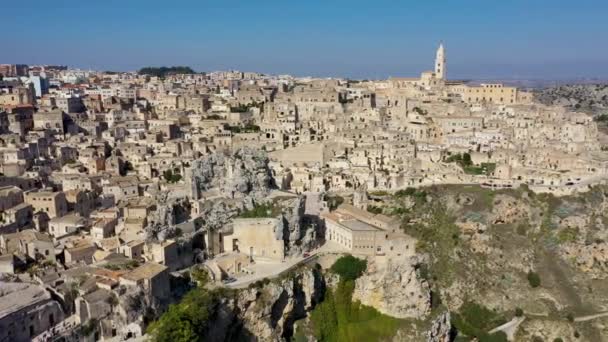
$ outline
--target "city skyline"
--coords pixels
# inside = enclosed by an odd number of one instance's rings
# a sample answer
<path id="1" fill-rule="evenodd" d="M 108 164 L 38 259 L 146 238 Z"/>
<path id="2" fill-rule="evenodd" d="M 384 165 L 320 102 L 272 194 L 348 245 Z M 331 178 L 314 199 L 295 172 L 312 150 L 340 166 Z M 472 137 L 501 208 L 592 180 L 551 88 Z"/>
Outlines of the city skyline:
<path id="1" fill-rule="evenodd" d="M 380 79 L 392 76 L 415 76 L 422 70 L 431 70 L 433 53 L 441 40 L 445 43 L 450 61 L 448 77 L 452 79 L 508 78 L 523 79 L 608 78 L 608 49 L 592 39 L 579 39 L 607 29 L 602 17 L 608 5 L 597 1 L 584 0 L 573 4 L 558 4 L 542 0 L 533 2 L 515 1 L 505 4 L 487 4 L 481 1 L 468 1 L 463 4 L 416 3 L 404 5 L 386 1 L 376 2 L 372 5 L 356 1 L 346 2 L 292 4 L 270 1 L 260 4 L 233 2 L 229 5 L 209 2 L 181 1 L 170 7 L 159 2 L 131 1 L 118 7 L 111 1 L 100 4 L 76 4 L 62 0 L 51 4 L 40 1 L 7 4 L 5 8 L 14 14 L 3 19 L 8 27 L 19 27 L 5 41 L 4 45 L 13 47 L 3 52 L 0 63 L 61 64 L 88 69 L 122 71 L 133 71 L 145 66 L 187 65 L 198 71 L 225 70 L 232 69 L 273 74 Z M 94 16 L 95 20 L 85 19 Z"/>

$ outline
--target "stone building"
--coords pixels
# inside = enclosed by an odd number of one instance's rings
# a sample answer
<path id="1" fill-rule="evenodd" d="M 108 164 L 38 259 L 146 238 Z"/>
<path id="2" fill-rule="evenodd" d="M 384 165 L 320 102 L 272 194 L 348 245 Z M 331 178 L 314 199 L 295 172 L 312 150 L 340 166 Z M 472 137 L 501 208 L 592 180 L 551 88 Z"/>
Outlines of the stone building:
<path id="1" fill-rule="evenodd" d="M 223 239 L 223 250 L 243 253 L 249 256 L 251 260 L 269 260 L 282 261 L 285 256 L 285 243 L 282 237 L 282 225 L 281 218 L 238 218 L 233 221 L 231 232 L 226 232 L 222 235 Z"/>
<path id="2" fill-rule="evenodd" d="M 16 283 L 0 282 L 0 341 L 31 341 L 37 336 L 53 327 L 64 319 L 64 313 L 59 303 L 51 298 L 51 296 L 41 285 L 26 283 Z"/>
<path id="3" fill-rule="evenodd" d="M 34 212 L 43 211 L 51 218 L 64 216 L 67 212 L 67 203 L 65 195 L 63 192 L 44 191 L 29 191 L 25 193 L 25 202 L 33 206 Z"/>

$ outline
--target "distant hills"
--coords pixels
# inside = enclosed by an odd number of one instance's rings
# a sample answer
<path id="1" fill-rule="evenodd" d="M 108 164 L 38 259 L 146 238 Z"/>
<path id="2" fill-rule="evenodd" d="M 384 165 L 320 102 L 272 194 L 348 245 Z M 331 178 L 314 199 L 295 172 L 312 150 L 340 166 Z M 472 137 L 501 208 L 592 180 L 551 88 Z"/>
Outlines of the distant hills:
<path id="1" fill-rule="evenodd" d="M 187 66 L 175 66 L 167 67 L 164 66 L 160 67 L 144 67 L 139 70 L 137 74 L 144 75 L 155 76 L 160 77 L 164 77 L 168 75 L 181 74 L 195 74 L 196 72 L 191 68 Z"/>
<path id="2" fill-rule="evenodd" d="M 544 104 L 564 106 L 572 110 L 581 111 L 593 114 L 603 114 L 608 113 L 608 84 L 574 84 L 562 85 L 541 89 L 536 92 L 536 100 Z"/>

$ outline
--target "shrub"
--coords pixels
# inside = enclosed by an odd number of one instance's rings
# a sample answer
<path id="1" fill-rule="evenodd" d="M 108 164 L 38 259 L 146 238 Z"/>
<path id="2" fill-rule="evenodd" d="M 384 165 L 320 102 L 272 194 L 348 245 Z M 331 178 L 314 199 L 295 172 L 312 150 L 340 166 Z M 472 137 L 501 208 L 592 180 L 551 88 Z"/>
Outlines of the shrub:
<path id="1" fill-rule="evenodd" d="M 396 197 L 400 197 L 411 196 L 415 194 L 416 193 L 416 189 L 411 187 L 409 187 L 403 190 L 398 190 L 395 194 Z"/>
<path id="2" fill-rule="evenodd" d="M 186 294 L 180 303 L 170 305 L 167 311 L 155 322 L 148 327 L 147 332 L 150 336 L 152 341 L 170 341 L 174 342 L 187 341 L 197 341 L 203 339 L 207 334 L 211 328 L 210 323 L 219 302 L 221 293 L 216 291 L 212 293 L 201 288 L 196 288 Z"/>
<path id="3" fill-rule="evenodd" d="M 367 211 L 374 214 L 381 214 L 382 212 L 382 208 L 376 206 L 370 205 L 367 206 Z"/>
<path id="4" fill-rule="evenodd" d="M 563 339 L 558 337 L 559 338 L 556 338 L 552 341 L 555 342 L 564 342 Z"/>
<path id="5" fill-rule="evenodd" d="M 344 203 L 344 198 L 340 196 L 325 196 L 325 201 L 327 201 L 330 211 L 332 211 L 336 209 L 343 203 Z"/>
<path id="6" fill-rule="evenodd" d="M 478 337 L 480 340 L 487 341 L 493 340 L 500 341 L 502 337 L 494 336 L 495 334 L 491 337 L 486 332 L 497 326 L 504 323 L 505 321 L 502 317 L 485 307 L 476 303 L 468 302 L 461 306 L 460 311 L 452 316 L 452 324 L 457 328 L 458 332 L 470 337 Z M 482 336 L 487 337 L 482 339 Z"/>
<path id="7" fill-rule="evenodd" d="M 523 316 L 524 313 L 522 309 L 520 308 L 516 308 L 515 311 L 515 315 L 516 317 L 520 317 Z"/>
<path id="8" fill-rule="evenodd" d="M 352 295 L 355 285 L 354 281 L 341 279 L 335 290 L 329 289 L 326 293 L 324 301 L 317 305 L 310 315 L 310 319 L 312 323 L 314 335 L 318 341 L 378 341 L 387 340 L 393 337 L 399 325 L 399 320 L 392 317 L 381 314 L 374 308 L 363 305 L 357 301 L 353 302 Z"/>
<path id="9" fill-rule="evenodd" d="M 529 273 L 528 271 L 527 278 L 529 283 L 532 288 L 536 288 L 540 286 L 541 285 L 541 281 L 540 276 L 536 273 L 532 271 L 530 271 Z"/>
<path id="10" fill-rule="evenodd" d="M 574 317 L 572 313 L 568 313 L 566 316 L 567 320 L 570 322 L 574 322 Z"/>
<path id="11" fill-rule="evenodd" d="M 238 217 L 245 218 L 268 218 L 278 216 L 280 209 L 271 204 L 260 204 L 255 206 L 250 210 L 245 211 Z"/>
<path id="12" fill-rule="evenodd" d="M 350 280 L 354 280 L 360 277 L 366 269 L 367 265 L 367 261 L 365 260 L 359 259 L 350 255 L 346 255 L 339 258 L 331 267 L 331 271 L 339 275 L 341 279 L 346 281 Z"/>
<path id="13" fill-rule="evenodd" d="M 183 177 L 179 174 L 174 174 L 171 170 L 167 170 L 163 172 L 163 176 L 167 182 L 172 183 L 177 183 Z"/>

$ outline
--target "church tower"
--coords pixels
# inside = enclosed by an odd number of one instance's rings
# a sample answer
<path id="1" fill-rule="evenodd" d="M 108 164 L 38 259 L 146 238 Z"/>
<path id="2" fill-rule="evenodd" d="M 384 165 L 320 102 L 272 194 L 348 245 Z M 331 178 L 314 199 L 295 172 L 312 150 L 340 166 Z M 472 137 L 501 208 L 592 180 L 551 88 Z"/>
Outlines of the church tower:
<path id="1" fill-rule="evenodd" d="M 446 76 L 446 61 L 445 50 L 442 42 L 440 45 L 438 49 L 436 54 L 435 67 L 435 73 L 436 77 L 440 79 L 445 80 Z"/>

